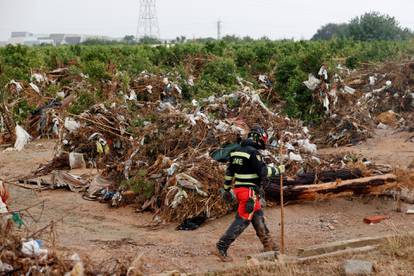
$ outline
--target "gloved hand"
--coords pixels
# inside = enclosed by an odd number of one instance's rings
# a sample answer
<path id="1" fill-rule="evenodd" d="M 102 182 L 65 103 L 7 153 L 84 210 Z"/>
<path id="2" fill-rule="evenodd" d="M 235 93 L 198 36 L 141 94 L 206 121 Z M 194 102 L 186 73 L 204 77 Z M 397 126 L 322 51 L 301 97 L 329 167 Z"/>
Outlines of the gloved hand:
<path id="1" fill-rule="evenodd" d="M 234 193 L 230 190 L 226 190 L 223 188 L 222 188 L 219 190 L 222 198 L 225 202 L 229 204 L 233 203 L 233 202 L 235 199 Z"/>
<path id="2" fill-rule="evenodd" d="M 285 165 L 279 165 L 277 168 L 280 176 L 280 174 L 283 174 L 285 173 Z"/>
<path id="3" fill-rule="evenodd" d="M 253 212 L 254 210 L 255 205 L 256 203 L 255 199 L 251 198 L 249 198 L 246 203 L 245 209 L 248 214 L 249 212 L 249 214 Z"/>

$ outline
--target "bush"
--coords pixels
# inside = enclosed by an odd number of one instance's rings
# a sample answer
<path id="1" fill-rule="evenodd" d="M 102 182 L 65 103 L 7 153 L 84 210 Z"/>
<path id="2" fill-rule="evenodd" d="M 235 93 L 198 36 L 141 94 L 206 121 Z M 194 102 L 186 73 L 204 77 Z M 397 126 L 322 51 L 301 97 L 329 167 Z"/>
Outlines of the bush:
<path id="1" fill-rule="evenodd" d="M 77 92 L 77 96 L 76 99 L 72 105 L 70 106 L 69 111 L 71 113 L 78 115 L 85 111 L 98 102 L 98 100 L 102 100 L 98 93 L 92 92 L 94 91 L 88 91 L 82 90 Z"/>
<path id="2" fill-rule="evenodd" d="M 203 72 L 202 79 L 208 81 L 212 81 L 222 85 L 234 85 L 236 81 L 236 66 L 233 60 L 228 58 L 217 58 L 207 64 Z"/>
<path id="3" fill-rule="evenodd" d="M 84 68 L 84 73 L 88 75 L 89 77 L 94 79 L 97 80 L 104 80 L 111 79 L 111 78 L 110 74 L 106 71 L 106 64 L 97 60 L 93 60 L 85 63 Z"/>
<path id="4" fill-rule="evenodd" d="M 153 73 L 178 76 L 178 83 L 182 89 L 182 96 L 186 100 L 231 92 L 239 88 L 235 77 L 240 76 L 257 86 L 257 74 L 268 74 L 274 83 L 274 89 L 286 103 L 284 110 L 288 115 L 310 121 L 318 121 L 321 115 L 319 103 L 315 103 L 310 92 L 303 84 L 309 73 L 316 74 L 323 62 L 334 68 L 337 58 L 345 59 L 348 68 L 355 68 L 365 62 L 377 62 L 414 54 L 414 43 L 410 41 L 355 41 L 343 39 L 335 39 L 328 41 L 294 41 L 288 40 L 280 41 L 241 39 L 232 36 L 223 41 L 217 41 L 213 39 L 205 39 L 187 43 L 182 43 L 172 46 L 150 46 L 141 44 L 129 45 L 113 42 L 102 45 L 97 44 L 53 47 L 47 46 L 36 47 L 8 46 L 0 48 L 0 87 L 4 87 L 10 80 L 29 81 L 32 70 L 50 70 L 59 67 L 69 67 L 69 76 L 78 76 L 82 73 L 89 75 L 94 91 L 77 91 L 79 100 L 71 107 L 72 112 L 79 113 L 102 99 L 98 98 L 98 91 L 105 89 L 103 80 L 116 80 L 120 85 L 119 90 L 127 91 L 130 83 L 144 70 Z M 195 83 L 192 87 L 186 83 L 190 73 L 195 77 Z M 107 69 L 108 63 L 116 67 L 116 73 L 113 77 Z M 53 85 L 46 91 L 52 97 L 59 88 Z M 74 79 L 69 77 L 60 83 L 62 88 Z"/>

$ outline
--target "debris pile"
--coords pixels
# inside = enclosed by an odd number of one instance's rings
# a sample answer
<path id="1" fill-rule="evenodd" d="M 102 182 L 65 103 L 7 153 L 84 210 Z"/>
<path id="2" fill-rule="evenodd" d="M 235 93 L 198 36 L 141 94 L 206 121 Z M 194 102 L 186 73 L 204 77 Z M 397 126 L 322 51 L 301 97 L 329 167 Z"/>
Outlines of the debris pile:
<path id="1" fill-rule="evenodd" d="M 53 221 L 45 226 L 35 228 L 39 218 L 34 209 L 40 207 L 39 216 L 41 216 L 45 207 L 45 202 L 43 201 L 19 210 L 11 210 L 7 204 L 9 197 L 7 187 L 1 180 L 0 183 L 0 275 L 83 275 L 112 274 L 116 272 L 121 274 L 126 275 L 128 269 L 133 269 L 130 266 L 132 260 L 128 258 L 110 260 L 106 263 L 94 264 L 87 258 L 82 258 L 76 253 L 71 253 L 64 249 L 59 248 L 56 244 L 56 227 L 61 220 Z M 55 176 L 65 182 L 64 175 L 60 176 Z"/>
<path id="2" fill-rule="evenodd" d="M 155 75 L 144 72 L 132 80 L 124 79 L 121 73 L 112 73 L 112 79 L 99 82 L 102 98 L 81 112 L 69 112 L 72 105 L 83 101 L 81 91 L 97 91 L 83 74 L 71 74 L 69 69 L 61 68 L 45 74 L 35 73 L 30 83 L 12 81 L 6 89 L 37 106 L 24 125 L 28 133 L 19 125 L 13 125 L 24 139 L 17 138 L 16 147 L 21 148 L 32 137 L 58 137 L 59 141 L 55 156 L 48 164 L 40 166 L 35 173 L 37 177 L 51 173 L 56 177 L 49 182 L 40 182 L 40 186 L 49 188 L 66 187 L 72 190 L 85 192 L 86 199 L 110 202 L 110 206 L 119 206 L 128 202 L 136 204 L 138 211 L 153 211 L 155 220 L 180 221 L 193 217 L 218 217 L 228 212 L 228 207 L 221 201 L 218 190 L 222 185 L 225 164 L 213 160 L 210 154 L 217 149 L 239 142 L 254 125 L 261 125 L 268 130 L 270 146 L 262 153 L 267 164 L 283 163 L 287 166 L 286 183 L 303 185 L 333 181 L 323 179 L 323 173 L 331 172 L 339 179 L 347 180 L 373 174 L 377 169 L 360 158 L 347 155 L 322 157 L 318 155 L 314 137 L 301 121 L 288 118 L 265 105 L 261 99 L 261 95 L 276 103 L 278 98 L 273 97 L 271 80 L 265 75 L 259 75 L 262 91 L 253 91 L 245 80 L 238 79 L 242 91 L 218 97 L 213 96 L 200 100 L 184 101 L 178 78 L 172 74 L 167 76 Z M 322 145 L 340 145 L 353 144 L 368 138 L 375 124 L 392 125 L 402 125 L 402 112 L 409 111 L 411 103 L 395 104 L 395 99 L 406 99 L 412 66 L 408 65 L 394 75 L 351 72 L 339 67 L 336 74 L 331 79 L 326 68 L 321 68 L 319 79 L 310 75 L 305 85 L 314 92 L 315 99 L 321 101 L 329 118 L 321 125 L 325 128 L 315 136 Z M 58 170 L 96 168 L 100 175 L 81 180 L 70 174 L 63 174 Z M 44 93 L 51 84 L 63 81 L 68 84 L 52 97 Z M 3 122 L 14 122 L 9 115 L 2 115 Z M 362 165 L 359 173 L 354 173 L 354 168 Z M 389 92 L 391 88 L 396 89 L 398 96 Z M 407 88 L 401 96 L 402 87 Z M 283 155 L 278 154 L 282 147 Z M 383 100 L 388 104 L 380 105 Z M 191 78 L 186 84 L 191 85 Z"/>
<path id="3" fill-rule="evenodd" d="M 247 90 L 216 98 L 212 97 L 190 104 L 173 104 L 169 101 L 148 101 L 128 100 L 123 104 L 106 107 L 102 104 L 96 105 L 80 115 L 65 118 L 61 134 L 60 147 L 54 160 L 37 170 L 38 176 L 62 168 L 62 160 L 65 166 L 74 168 L 74 163 L 82 165 L 78 167 L 98 168 L 106 184 L 89 186 L 86 198 L 109 202 L 112 207 L 126 203 L 124 198 L 133 194 L 133 200 L 127 200 L 137 205 L 137 211 L 153 211 L 156 220 L 179 221 L 189 218 L 203 216 L 209 218 L 214 218 L 226 214 L 229 210 L 220 198 L 219 189 L 222 185 L 226 164 L 220 163 L 210 157 L 211 152 L 225 145 L 235 143 L 247 134 L 250 128 L 259 123 L 268 129 L 271 145 L 262 153 L 267 163 L 279 164 L 283 160 L 287 167 L 287 176 L 298 179 L 305 174 L 351 168 L 347 163 L 355 163 L 354 160 L 336 157 L 322 158 L 317 155 L 317 146 L 311 142 L 309 131 L 300 121 L 290 119 L 269 109 L 255 92 Z M 75 155 L 79 158 L 79 162 L 69 161 L 70 157 Z M 318 177 L 313 177 L 307 184 L 319 182 Z M 283 156 L 279 156 L 280 145 L 285 149 Z"/>
<path id="4" fill-rule="evenodd" d="M 340 146 L 350 144 L 355 144 L 370 137 L 374 128 L 384 129 L 394 127 L 404 127 L 409 128 L 411 123 L 410 117 L 414 106 L 414 85 L 412 78 L 414 71 L 414 62 L 408 62 L 403 64 L 387 63 L 373 68 L 369 67 L 354 71 L 338 66 L 336 72 L 331 76 L 325 75 L 319 79 L 311 75 L 304 84 L 313 91 L 315 99 L 323 105 L 327 118 L 317 130 L 318 144 L 329 146 Z M 325 133 L 328 128 L 329 132 Z"/>
<path id="5" fill-rule="evenodd" d="M 7 275 L 94 275 L 101 274 L 101 275 L 118 273 L 122 275 L 126 275 L 132 261 L 128 258 L 121 260 L 110 261 L 106 264 L 93 264 L 86 257 L 84 262 L 77 253 L 70 253 L 56 249 L 50 242 L 46 242 L 42 240 L 25 237 L 22 231 L 17 228 L 11 219 L 4 222 L 0 222 L 0 275 Z"/>

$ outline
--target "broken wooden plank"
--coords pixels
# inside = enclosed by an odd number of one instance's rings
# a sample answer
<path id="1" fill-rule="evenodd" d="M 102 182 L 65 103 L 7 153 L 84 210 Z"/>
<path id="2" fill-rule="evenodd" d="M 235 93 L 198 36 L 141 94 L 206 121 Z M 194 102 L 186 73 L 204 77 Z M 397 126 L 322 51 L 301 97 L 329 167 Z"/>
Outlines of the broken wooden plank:
<path id="1" fill-rule="evenodd" d="M 365 195 L 369 194 L 376 195 L 381 194 L 385 191 L 395 186 L 397 178 L 394 174 L 384 174 L 386 175 L 381 175 L 361 178 L 348 180 L 340 180 L 333 182 L 309 185 L 299 185 L 287 187 L 284 188 L 285 196 L 288 201 L 302 201 L 311 200 L 326 199 L 354 195 Z M 275 182 L 264 186 L 266 195 L 269 199 L 279 201 L 279 185 Z"/>
<path id="2" fill-rule="evenodd" d="M 246 260 L 255 259 L 259 260 L 260 261 L 273 261 L 277 259 L 279 252 L 275 251 L 270 251 L 268 252 L 263 252 L 258 254 L 250 255 L 246 256 Z"/>
<path id="3" fill-rule="evenodd" d="M 341 250 L 345 250 L 347 248 L 355 248 L 367 246 L 377 245 L 382 243 L 392 238 L 401 237 L 401 238 L 408 237 L 414 237 L 414 232 L 410 232 L 400 235 L 393 235 L 395 234 L 381 236 L 360 238 L 356 239 L 352 239 L 343 241 L 337 241 L 325 244 L 312 246 L 305 248 L 300 248 L 298 251 L 298 257 L 307 257 L 329 253 Z"/>
<path id="4" fill-rule="evenodd" d="M 377 249 L 379 245 L 369 245 L 367 246 L 360 247 L 354 248 L 348 248 L 328 253 L 321 254 L 307 257 L 301 257 L 296 259 L 294 263 L 300 263 L 314 260 L 323 258 L 341 256 L 347 255 L 351 255 L 372 251 Z"/>

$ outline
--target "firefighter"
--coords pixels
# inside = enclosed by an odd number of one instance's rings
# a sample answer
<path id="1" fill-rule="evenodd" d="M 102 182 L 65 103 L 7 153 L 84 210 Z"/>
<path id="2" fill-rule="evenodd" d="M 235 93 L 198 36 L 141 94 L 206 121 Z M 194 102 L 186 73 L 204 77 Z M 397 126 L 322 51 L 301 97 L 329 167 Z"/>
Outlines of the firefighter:
<path id="1" fill-rule="evenodd" d="M 277 251 L 278 249 L 273 240 L 265 223 L 264 214 L 261 207 L 259 191 L 262 178 L 277 176 L 284 173 L 285 169 L 283 165 L 276 167 L 267 166 L 263 161 L 258 149 L 265 149 L 268 138 L 266 131 L 260 127 L 254 127 L 249 133 L 247 139 L 242 141 L 240 148 L 230 153 L 230 157 L 225 176 L 224 186 L 221 190 L 222 196 L 224 200 L 230 203 L 236 198 L 238 202 L 238 211 L 235 219 L 224 234 L 216 244 L 217 249 L 216 254 L 221 260 L 225 262 L 232 261 L 232 257 L 228 256 L 227 251 L 230 246 L 243 231 L 252 223 L 257 235 L 264 247 L 264 251 Z M 234 186 L 233 191 L 231 188 L 234 180 Z"/>

